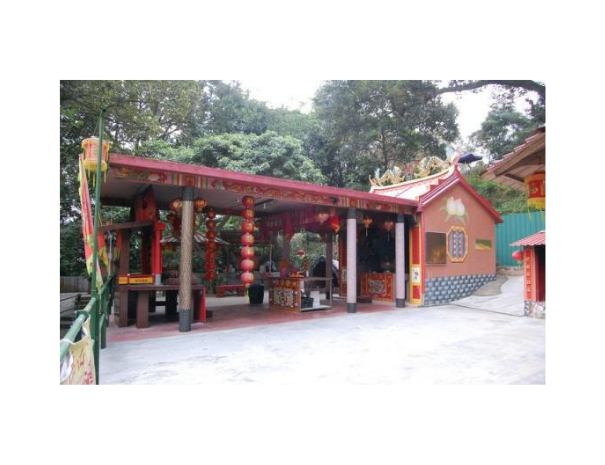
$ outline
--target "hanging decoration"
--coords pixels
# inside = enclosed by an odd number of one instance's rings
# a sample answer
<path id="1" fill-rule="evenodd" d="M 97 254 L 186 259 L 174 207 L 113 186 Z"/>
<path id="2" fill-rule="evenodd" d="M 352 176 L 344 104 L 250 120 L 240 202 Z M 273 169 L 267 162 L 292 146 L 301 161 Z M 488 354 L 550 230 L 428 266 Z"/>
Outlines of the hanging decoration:
<path id="1" fill-rule="evenodd" d="M 82 156 L 82 164 L 87 173 L 93 175 L 93 187 L 96 183 L 96 176 L 95 176 L 97 168 L 99 144 L 99 140 L 96 136 L 82 140 L 82 146 L 84 152 Z M 108 164 L 109 151 L 110 143 L 104 140 L 101 158 L 101 171 L 103 175 L 103 180 L 105 180 Z"/>
<path id="2" fill-rule="evenodd" d="M 366 231 L 366 238 L 368 235 L 368 229 L 373 222 L 373 220 L 370 216 L 366 215 L 363 217 L 363 221 L 362 221 Z"/>
<path id="3" fill-rule="evenodd" d="M 315 220 L 318 222 L 322 225 L 327 221 L 330 216 L 329 212 L 328 212 L 324 210 L 321 210 L 315 214 Z"/>
<path id="4" fill-rule="evenodd" d="M 170 201 L 168 206 L 170 211 L 171 211 L 177 214 L 182 214 L 183 202 L 182 198 L 175 198 Z"/>
<path id="5" fill-rule="evenodd" d="M 335 234 L 338 234 L 341 227 L 340 226 L 339 218 L 335 208 L 331 208 L 330 215 L 331 215 L 330 222 L 330 227 L 331 227 Z"/>
<path id="6" fill-rule="evenodd" d="M 387 234 L 388 240 L 389 242 L 390 240 L 390 234 L 392 230 L 394 227 L 394 222 L 392 219 L 388 219 L 384 221 L 383 226 L 386 231 L 387 231 L 388 235 Z"/>
<path id="7" fill-rule="evenodd" d="M 525 182 L 527 189 L 528 201 L 527 199 L 528 209 L 532 208 L 536 210 L 545 210 L 545 173 L 543 170 L 525 178 Z"/>
<path id="8" fill-rule="evenodd" d="M 244 221 L 241 228 L 243 233 L 241 238 L 241 242 L 243 246 L 241 253 L 242 259 L 240 266 L 242 273 L 240 280 L 248 288 L 254 281 L 254 276 L 253 271 L 255 266 L 254 257 L 254 249 L 251 247 L 254 243 L 254 219 L 255 213 L 253 209 L 254 205 L 254 198 L 251 196 L 244 196 L 242 199 L 242 204 L 244 207 L 242 214 Z"/>
<path id="9" fill-rule="evenodd" d="M 194 209 L 195 213 L 202 213 L 203 209 L 206 207 L 207 203 L 203 198 L 199 198 L 199 197 L 194 200 Z"/>
<path id="10" fill-rule="evenodd" d="M 519 262 L 523 261 L 523 252 L 520 250 L 515 250 L 517 251 L 513 252 L 512 257 L 515 261 Z"/>
<path id="11" fill-rule="evenodd" d="M 208 281 L 213 281 L 217 278 L 216 265 L 216 252 L 218 245 L 215 240 L 216 236 L 215 227 L 216 229 L 216 223 L 214 219 L 216 215 L 213 209 L 209 207 L 206 212 L 206 252 L 205 257 L 206 261 L 205 266 L 205 276 Z M 195 201 L 202 200 L 205 207 L 206 203 L 202 198 Z"/>

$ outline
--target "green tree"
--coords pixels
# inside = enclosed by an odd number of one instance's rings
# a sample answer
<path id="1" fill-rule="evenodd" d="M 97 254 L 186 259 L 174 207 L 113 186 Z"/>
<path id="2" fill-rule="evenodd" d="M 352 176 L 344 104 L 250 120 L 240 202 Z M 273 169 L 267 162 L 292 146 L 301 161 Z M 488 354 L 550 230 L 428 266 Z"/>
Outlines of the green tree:
<path id="1" fill-rule="evenodd" d="M 314 107 L 317 117 L 321 121 L 325 143 L 324 155 L 331 173 L 324 172 L 330 183 L 339 186 L 367 189 L 367 178 L 378 167 L 384 169 L 390 168 L 397 163 L 402 163 L 428 155 L 444 158 L 448 141 L 452 142 L 458 135 L 456 122 L 457 110 L 453 104 L 445 105 L 436 94 L 436 85 L 429 81 L 329 81 L 320 88 L 315 96 Z"/>
<path id="2" fill-rule="evenodd" d="M 537 127 L 536 122 L 513 109 L 509 107 L 499 107 L 490 111 L 481 126 L 481 129 L 471 135 L 471 141 L 475 146 L 486 150 L 493 160 L 501 159 L 503 155 L 509 153 L 517 146 L 523 143 L 523 141 L 533 133 Z"/>
<path id="3" fill-rule="evenodd" d="M 473 186 L 478 193 L 489 201 L 493 207 L 501 214 L 519 213 L 527 211 L 527 196 L 525 192 L 504 186 L 492 181 L 485 180 L 480 177 L 481 168 L 474 169 L 464 175 L 466 180 Z"/>
<path id="4" fill-rule="evenodd" d="M 226 134 L 206 137 L 198 139 L 194 144 L 191 154 L 180 159 L 184 162 L 201 164 L 207 166 L 248 173 L 322 184 L 324 178 L 311 159 L 304 154 L 301 141 L 289 136 L 279 136 L 276 132 L 269 131 L 259 136 L 252 134 Z"/>

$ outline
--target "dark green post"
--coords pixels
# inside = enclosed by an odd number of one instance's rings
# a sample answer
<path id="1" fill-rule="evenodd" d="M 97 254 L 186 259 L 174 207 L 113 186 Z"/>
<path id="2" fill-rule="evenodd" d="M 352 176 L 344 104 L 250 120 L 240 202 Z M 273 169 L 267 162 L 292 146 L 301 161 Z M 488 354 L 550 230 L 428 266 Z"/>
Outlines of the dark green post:
<path id="1" fill-rule="evenodd" d="M 92 298 L 96 298 L 96 303 L 91 310 L 91 337 L 93 340 L 93 350 L 95 366 L 96 382 L 99 383 L 99 362 L 100 352 L 99 329 L 99 321 L 101 305 L 96 283 L 97 277 L 98 243 L 98 234 L 100 211 L 100 200 L 101 172 L 103 143 L 104 115 L 106 110 L 103 109 L 100 116 L 99 129 L 99 144 L 97 164 L 96 179 L 94 217 L 93 248 L 92 261 L 93 266 L 91 278 L 91 290 Z"/>

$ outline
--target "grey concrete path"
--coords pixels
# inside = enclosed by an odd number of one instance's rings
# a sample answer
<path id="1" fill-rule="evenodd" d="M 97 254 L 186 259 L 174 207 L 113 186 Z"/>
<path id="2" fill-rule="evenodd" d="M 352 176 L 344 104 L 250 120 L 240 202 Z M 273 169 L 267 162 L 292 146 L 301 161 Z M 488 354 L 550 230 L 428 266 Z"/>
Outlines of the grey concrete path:
<path id="1" fill-rule="evenodd" d="M 496 282 L 488 283 L 471 296 L 451 302 L 452 305 L 468 308 L 506 314 L 514 316 L 524 316 L 523 287 L 523 276 L 514 276 L 508 277 L 498 275 Z"/>
<path id="2" fill-rule="evenodd" d="M 116 343 L 101 351 L 100 384 L 215 384 L 238 383 L 299 384 L 545 384 L 545 320 L 523 318 L 449 305 L 437 307 L 396 309 L 372 313 L 360 313 L 249 328 L 191 334 L 132 342 Z"/>

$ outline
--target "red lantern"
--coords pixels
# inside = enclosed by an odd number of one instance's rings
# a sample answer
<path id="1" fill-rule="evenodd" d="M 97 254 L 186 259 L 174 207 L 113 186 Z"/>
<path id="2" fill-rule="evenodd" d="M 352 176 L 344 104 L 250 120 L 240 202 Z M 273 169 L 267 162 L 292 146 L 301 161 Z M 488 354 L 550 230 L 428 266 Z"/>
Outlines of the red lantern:
<path id="1" fill-rule="evenodd" d="M 297 252 L 297 254 L 301 257 L 305 255 L 305 251 L 303 249 L 299 249 Z"/>
<path id="2" fill-rule="evenodd" d="M 205 272 L 205 276 L 207 280 L 213 281 L 216 279 L 217 275 L 217 274 L 216 270 L 208 270 Z"/>
<path id="3" fill-rule="evenodd" d="M 253 234 L 249 233 L 246 233 L 242 235 L 241 240 L 242 245 L 246 246 L 250 246 L 254 245 L 254 238 Z"/>
<path id="4" fill-rule="evenodd" d="M 210 230 L 215 229 L 216 227 L 216 222 L 212 219 L 208 219 L 206 222 L 206 227 Z"/>
<path id="5" fill-rule="evenodd" d="M 249 259 L 245 259 L 241 261 L 240 268 L 242 271 L 249 272 L 254 270 L 255 266 L 255 264 L 253 260 Z"/>
<path id="6" fill-rule="evenodd" d="M 390 219 L 386 219 L 388 220 L 385 220 L 383 226 L 386 231 L 389 232 L 393 229 L 394 225 L 394 221 Z"/>
<path id="7" fill-rule="evenodd" d="M 182 199 L 178 198 L 175 199 L 171 200 L 169 203 L 169 210 L 174 212 L 177 213 L 182 213 L 183 203 Z"/>
<path id="8" fill-rule="evenodd" d="M 339 230 L 340 230 L 339 217 L 336 215 L 332 217 L 330 221 L 330 225 L 335 234 L 338 234 Z"/>
<path id="9" fill-rule="evenodd" d="M 244 196 L 242 199 L 242 205 L 247 208 L 250 208 L 254 206 L 254 198 L 251 196 Z"/>
<path id="10" fill-rule="evenodd" d="M 205 245 L 207 251 L 216 251 L 218 247 L 217 243 L 216 242 L 208 241 Z"/>
<path id="11" fill-rule="evenodd" d="M 246 246 L 241 249 L 241 255 L 242 259 L 246 259 L 253 258 L 255 253 L 255 251 L 253 247 Z"/>
<path id="12" fill-rule="evenodd" d="M 194 200 L 194 209 L 196 213 L 201 213 L 206 206 L 207 202 L 202 198 L 198 198 Z"/>
<path id="13" fill-rule="evenodd" d="M 254 210 L 250 209 L 251 208 L 247 208 L 242 211 L 242 217 L 248 220 L 253 220 L 254 218 Z"/>
<path id="14" fill-rule="evenodd" d="M 523 260 L 523 252 L 520 250 L 515 250 L 517 251 L 513 252 L 512 257 L 515 261 L 520 262 Z"/>
<path id="15" fill-rule="evenodd" d="M 255 278 L 254 279 L 254 275 L 252 272 L 246 271 L 247 272 L 243 272 L 240 278 L 240 281 L 248 287 L 249 287 L 249 285 L 253 283 Z"/>
<path id="16" fill-rule="evenodd" d="M 205 254 L 205 258 L 207 262 L 212 261 L 213 263 L 216 257 L 216 252 L 212 250 L 207 250 Z"/>
<path id="17" fill-rule="evenodd" d="M 315 218 L 319 223 L 323 225 L 323 224 L 329 217 L 330 216 L 328 212 L 326 211 L 320 211 L 315 214 Z"/>
<path id="18" fill-rule="evenodd" d="M 241 230 L 244 232 L 249 233 L 253 233 L 255 228 L 255 224 L 253 220 L 246 220 L 242 223 Z"/>
<path id="19" fill-rule="evenodd" d="M 208 230 L 206 233 L 206 238 L 210 241 L 214 241 L 214 240 L 216 237 L 216 232 L 213 230 Z"/>
<path id="20" fill-rule="evenodd" d="M 216 267 L 216 263 L 213 261 L 207 261 L 205 265 L 206 271 L 210 270 L 214 270 Z"/>
<path id="21" fill-rule="evenodd" d="M 206 211 L 206 218 L 209 219 L 214 219 L 216 216 L 216 214 L 212 207 L 208 207 Z"/>

